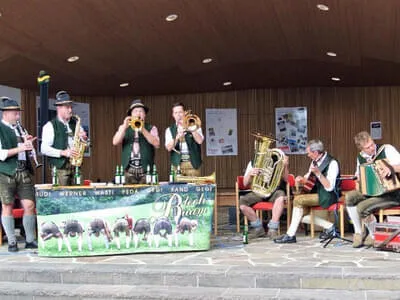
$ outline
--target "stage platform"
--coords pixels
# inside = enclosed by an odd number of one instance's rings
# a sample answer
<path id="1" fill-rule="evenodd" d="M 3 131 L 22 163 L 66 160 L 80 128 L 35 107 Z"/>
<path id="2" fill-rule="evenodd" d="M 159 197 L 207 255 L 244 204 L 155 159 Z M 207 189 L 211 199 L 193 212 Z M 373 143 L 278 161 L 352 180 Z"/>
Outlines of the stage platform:
<path id="1" fill-rule="evenodd" d="M 327 248 L 323 248 L 318 239 L 312 239 L 307 236 L 299 235 L 297 244 L 279 245 L 265 238 L 250 241 L 249 245 L 243 245 L 233 228 L 226 228 L 219 229 L 220 235 L 212 237 L 212 247 L 210 251 L 196 252 L 123 255 L 89 257 L 41 258 L 33 251 L 22 250 L 15 254 L 8 253 L 6 244 L 0 250 L 0 299 L 116 299 L 336 299 L 400 299 L 400 254 L 369 249 L 353 249 L 350 244 L 334 240 Z M 22 242 L 18 245 L 23 248 Z"/>

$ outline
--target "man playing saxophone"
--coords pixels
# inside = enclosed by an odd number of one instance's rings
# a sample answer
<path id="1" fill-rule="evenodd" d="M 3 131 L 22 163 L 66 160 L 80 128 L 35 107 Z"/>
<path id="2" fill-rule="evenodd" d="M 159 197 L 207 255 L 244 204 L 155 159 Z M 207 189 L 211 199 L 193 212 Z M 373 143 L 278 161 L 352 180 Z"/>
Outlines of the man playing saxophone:
<path id="1" fill-rule="evenodd" d="M 15 224 L 12 212 L 16 195 L 18 196 L 24 211 L 23 222 L 23 226 L 25 230 L 26 238 L 25 248 L 37 248 L 37 244 L 35 238 L 36 217 L 34 213 L 35 204 L 34 199 L 34 190 L 32 178 L 33 170 L 28 157 L 28 152 L 33 150 L 32 143 L 35 138 L 28 134 L 23 138 L 23 134 L 17 124 L 20 118 L 20 113 L 21 109 L 18 103 L 14 100 L 7 97 L 2 97 L 2 120 L 0 123 L 0 198 L 2 205 L 1 221 L 8 239 L 8 251 L 13 252 L 18 251 L 18 248 L 15 233 Z"/>
<path id="2" fill-rule="evenodd" d="M 113 145 L 116 146 L 122 144 L 122 163 L 125 173 L 125 177 L 126 183 L 131 184 L 145 183 L 146 178 L 145 173 L 149 167 L 150 171 L 152 171 L 154 163 L 155 149 L 160 147 L 160 142 L 157 127 L 146 122 L 145 121 L 149 108 L 142 103 L 140 99 L 135 99 L 131 104 L 127 112 L 127 116 L 119 127 L 113 138 Z"/>
<path id="3" fill-rule="evenodd" d="M 73 184 L 74 168 L 71 164 L 70 158 L 79 156 L 79 151 L 73 147 L 74 141 L 74 134 L 76 131 L 76 122 L 75 118 L 72 118 L 72 108 L 73 102 L 67 92 L 63 91 L 59 91 L 56 95 L 56 100 L 55 104 L 57 112 L 57 116 L 43 126 L 41 152 L 48 157 L 50 164 L 53 169 L 54 165 L 57 169 L 57 174 L 59 185 L 64 186 L 68 186 Z M 87 134 L 80 126 L 79 137 L 83 140 L 87 140 Z"/>
<path id="4" fill-rule="evenodd" d="M 201 154 L 201 149 L 200 145 L 204 142 L 204 138 L 201 127 L 193 125 L 193 129 L 189 128 L 185 128 L 184 124 L 185 112 L 185 106 L 181 103 L 175 103 L 172 108 L 172 115 L 175 121 L 176 122 L 166 129 L 165 134 L 165 147 L 170 152 L 171 164 L 177 167 L 179 164 L 183 176 L 200 176 L 200 168 L 202 163 Z"/>

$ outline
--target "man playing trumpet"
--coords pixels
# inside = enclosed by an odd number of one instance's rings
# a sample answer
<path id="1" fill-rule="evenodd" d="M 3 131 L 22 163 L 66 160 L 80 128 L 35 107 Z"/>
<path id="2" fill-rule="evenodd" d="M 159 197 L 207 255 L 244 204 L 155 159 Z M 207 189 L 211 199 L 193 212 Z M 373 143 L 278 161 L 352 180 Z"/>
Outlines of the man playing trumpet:
<path id="1" fill-rule="evenodd" d="M 56 100 L 55 104 L 57 112 L 57 117 L 43 125 L 41 151 L 44 155 L 48 156 L 51 167 L 56 167 L 59 186 L 66 186 L 73 185 L 74 173 L 74 166 L 71 165 L 70 160 L 71 157 L 76 157 L 80 154 L 78 150 L 73 147 L 76 122 L 75 118 L 72 118 L 72 108 L 73 102 L 67 92 L 63 91 L 59 91 L 56 95 Z M 86 132 L 80 127 L 79 135 L 82 140 L 87 140 Z"/>
<path id="2" fill-rule="evenodd" d="M 204 137 L 200 126 L 193 126 L 197 128 L 184 128 L 185 108 L 182 103 L 175 103 L 172 108 L 172 115 L 175 121 L 176 122 L 166 129 L 165 134 L 165 147 L 170 152 L 171 164 L 176 167 L 179 165 L 183 176 L 200 176 L 200 168 L 202 163 L 201 154 L 201 149 L 200 145 L 204 142 Z"/>
<path id="3" fill-rule="evenodd" d="M 2 120 L 0 124 L 0 198 L 2 205 L 2 213 L 1 220 L 8 239 L 8 251 L 13 252 L 18 251 L 18 248 L 15 233 L 15 223 L 12 212 L 16 195 L 18 196 L 24 209 L 23 226 L 25 230 L 26 238 L 25 248 L 33 249 L 37 247 L 37 243 L 34 239 L 35 235 L 36 219 L 34 212 L 35 204 L 34 199 L 34 189 L 32 179 L 33 170 L 28 157 L 28 152 L 33 150 L 32 142 L 36 139 L 29 135 L 25 135 L 23 140 L 23 135 L 20 128 L 15 125 L 19 121 L 21 108 L 16 101 L 7 97 L 2 97 Z"/>
<path id="4" fill-rule="evenodd" d="M 155 148 L 159 148 L 160 142 L 157 127 L 145 122 L 146 115 L 150 109 L 142 103 L 140 99 L 138 99 L 133 101 L 127 112 L 127 116 L 119 127 L 113 138 L 113 145 L 116 146 L 122 144 L 122 163 L 125 173 L 125 177 L 126 183 L 130 184 L 145 183 L 145 173 L 148 166 L 152 169 L 154 164 Z"/>

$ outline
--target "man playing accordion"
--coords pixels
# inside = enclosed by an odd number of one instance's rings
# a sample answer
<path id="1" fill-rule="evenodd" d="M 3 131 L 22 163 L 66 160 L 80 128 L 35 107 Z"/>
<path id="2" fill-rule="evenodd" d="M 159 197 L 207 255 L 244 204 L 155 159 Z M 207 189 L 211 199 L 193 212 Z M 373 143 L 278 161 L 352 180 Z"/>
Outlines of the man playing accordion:
<path id="1" fill-rule="evenodd" d="M 376 219 L 373 213 L 377 210 L 399 205 L 400 203 L 400 190 L 390 191 L 381 195 L 375 196 L 371 196 L 363 195 L 360 191 L 356 190 L 346 194 L 346 205 L 349 216 L 353 223 L 354 228 L 353 247 L 358 248 L 362 246 L 373 246 L 374 240 L 373 233 Z M 354 138 L 355 144 L 361 150 L 357 157 L 357 168 L 355 174 L 358 180 L 358 184 L 360 184 L 360 169 L 363 165 L 381 160 L 385 160 L 386 164 L 381 164 L 378 171 L 380 177 L 384 178 L 388 178 L 392 176 L 396 176 L 396 173 L 400 171 L 400 154 L 392 145 L 386 144 L 378 147 L 368 133 L 364 131 L 358 133 Z M 368 229 L 368 235 L 364 236 L 362 231 L 361 218 Z"/>

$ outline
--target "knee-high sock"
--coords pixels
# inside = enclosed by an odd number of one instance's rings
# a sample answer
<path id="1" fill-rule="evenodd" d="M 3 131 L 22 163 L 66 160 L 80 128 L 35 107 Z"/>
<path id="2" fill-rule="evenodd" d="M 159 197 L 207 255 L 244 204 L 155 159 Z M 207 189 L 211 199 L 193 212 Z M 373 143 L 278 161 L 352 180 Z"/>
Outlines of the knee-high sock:
<path id="1" fill-rule="evenodd" d="M 15 228 L 15 224 L 14 217 L 12 216 L 3 216 L 1 217 L 3 226 L 7 236 L 8 242 L 8 244 L 16 243 Z"/>
<path id="2" fill-rule="evenodd" d="M 366 218 L 365 219 L 365 226 L 368 228 L 369 234 L 372 238 L 374 238 L 374 234 L 375 226 L 377 222 L 376 217 L 373 215 L 371 215 Z"/>
<path id="3" fill-rule="evenodd" d="M 35 239 L 36 218 L 36 216 L 34 215 L 24 215 L 23 218 L 23 225 L 25 230 L 26 240 L 27 243 L 33 242 Z"/>
<path id="4" fill-rule="evenodd" d="M 319 226 L 325 229 L 328 229 L 332 227 L 333 225 L 334 224 L 324 219 L 317 216 L 314 216 L 314 224 Z M 307 215 L 303 217 L 302 222 L 304 223 L 311 224 L 311 215 Z"/>
<path id="5" fill-rule="evenodd" d="M 353 223 L 354 228 L 354 232 L 358 234 L 362 234 L 362 229 L 361 220 L 357 210 L 357 207 L 355 206 L 347 206 L 347 211 Z"/>
<path id="6" fill-rule="evenodd" d="M 302 207 L 294 207 L 293 210 L 292 218 L 290 226 L 288 230 L 287 231 L 287 235 L 291 236 L 295 236 L 297 230 L 300 223 L 302 219 L 304 210 L 303 209 Z"/>

